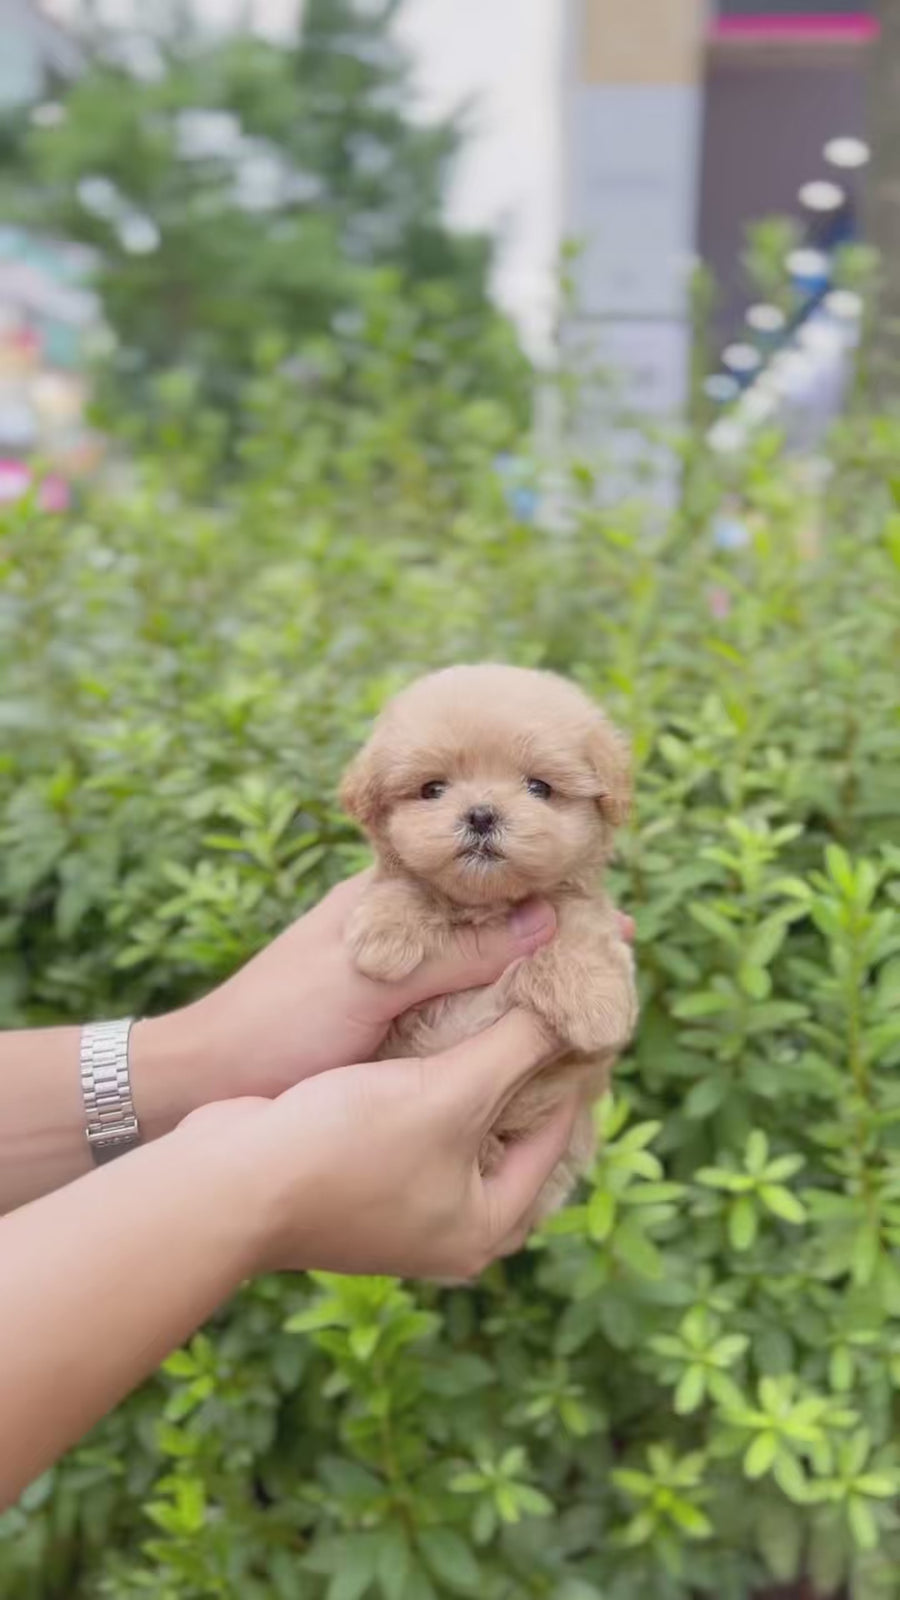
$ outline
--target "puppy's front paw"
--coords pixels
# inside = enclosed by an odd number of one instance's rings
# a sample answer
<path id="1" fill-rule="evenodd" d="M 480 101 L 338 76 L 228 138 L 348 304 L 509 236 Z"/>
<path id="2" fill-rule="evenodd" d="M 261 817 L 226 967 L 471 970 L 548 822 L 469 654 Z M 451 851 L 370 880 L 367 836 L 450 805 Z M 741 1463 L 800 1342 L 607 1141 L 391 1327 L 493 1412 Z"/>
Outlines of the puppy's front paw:
<path id="1" fill-rule="evenodd" d="M 516 970 L 512 983 L 517 1001 L 533 1010 L 545 1020 L 555 1037 L 572 1049 L 585 1056 L 603 1053 L 619 1054 L 629 1042 L 637 1020 L 637 1003 L 630 957 L 627 952 L 613 950 L 603 953 L 601 960 L 589 962 L 575 954 L 570 960 L 560 956 L 559 952 L 541 953 Z"/>
<path id="2" fill-rule="evenodd" d="M 398 981 L 410 975 L 421 964 L 425 954 L 424 945 L 406 929 L 373 926 L 368 919 L 353 918 L 347 928 L 347 942 L 357 969 L 364 975 L 377 981 Z"/>
<path id="3" fill-rule="evenodd" d="M 636 1019 L 636 1009 L 627 993 L 582 995 L 577 1004 L 570 1004 L 559 1017 L 558 1026 L 565 1041 L 579 1053 L 587 1055 L 603 1052 L 621 1053 L 630 1041 Z"/>

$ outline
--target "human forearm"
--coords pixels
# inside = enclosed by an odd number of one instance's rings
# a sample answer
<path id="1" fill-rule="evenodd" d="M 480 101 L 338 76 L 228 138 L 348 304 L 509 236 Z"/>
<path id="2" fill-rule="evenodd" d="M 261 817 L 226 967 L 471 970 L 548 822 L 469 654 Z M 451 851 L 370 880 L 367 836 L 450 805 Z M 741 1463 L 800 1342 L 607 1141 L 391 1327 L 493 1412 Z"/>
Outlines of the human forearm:
<path id="1" fill-rule="evenodd" d="M 198 1142 L 178 1132 L 0 1220 L 3 1311 L 0 1326 L 0 1507 L 10 1502 L 38 1474 L 141 1381 L 229 1295 L 256 1266 L 258 1208 L 252 1180 L 245 1183 L 240 1170 L 219 1155 L 214 1140 Z"/>
<path id="2" fill-rule="evenodd" d="M 246 1277 L 260 1270 L 319 1268 L 335 1271 L 464 1279 L 522 1240 L 540 1190 L 568 1144 L 578 1103 L 560 1106 L 558 1116 L 508 1150 L 497 1170 L 484 1179 L 478 1155 L 503 1106 L 547 1060 L 546 1032 L 532 1017 L 512 1012 L 482 1035 L 428 1061 L 377 1061 L 321 1073 L 273 1100 L 250 1097 L 204 1107 L 169 1135 L 0 1220 L 0 1508 L 157 1366 Z"/>
<path id="3" fill-rule="evenodd" d="M 88 1172 L 93 1164 L 85 1136 L 85 1116 L 79 1077 L 79 1028 L 67 1027 L 0 1034 L 0 1215 Z M 185 1115 L 213 1096 L 206 1085 L 191 1011 L 186 1011 L 136 1024 L 132 1031 L 130 1058 L 133 1100 L 145 1142 L 170 1131 Z"/>
<path id="4" fill-rule="evenodd" d="M 133 1026 L 130 1050 L 132 1096 L 144 1143 L 168 1132 L 190 1112 L 208 1103 L 247 1095 L 273 1097 L 308 1077 L 373 1055 L 394 1016 L 432 996 L 491 982 L 512 962 L 530 954 L 553 935 L 554 919 L 548 907 L 520 908 L 507 925 L 475 936 L 473 930 L 461 930 L 455 945 L 440 958 L 424 962 L 405 984 L 372 983 L 355 968 L 344 936 L 346 923 L 365 888 L 366 874 L 341 885 L 217 990 L 182 1010 Z M 0 1034 L 0 1215 L 87 1172 L 90 1165 L 79 1082 L 79 1031 L 73 1027 Z"/>

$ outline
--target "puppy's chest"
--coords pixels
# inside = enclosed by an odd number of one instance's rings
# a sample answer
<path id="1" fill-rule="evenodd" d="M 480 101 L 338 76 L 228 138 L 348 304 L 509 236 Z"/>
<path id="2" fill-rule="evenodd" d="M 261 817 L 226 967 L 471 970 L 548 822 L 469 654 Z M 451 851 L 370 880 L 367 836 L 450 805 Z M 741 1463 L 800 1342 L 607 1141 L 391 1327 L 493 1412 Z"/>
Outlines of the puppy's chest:
<path id="1" fill-rule="evenodd" d="M 427 1002 L 397 1019 L 381 1047 L 378 1057 L 385 1059 L 407 1056 L 429 1055 L 447 1049 L 484 1030 L 502 1017 L 509 1008 L 509 984 L 504 976 L 493 985 L 464 991 Z"/>

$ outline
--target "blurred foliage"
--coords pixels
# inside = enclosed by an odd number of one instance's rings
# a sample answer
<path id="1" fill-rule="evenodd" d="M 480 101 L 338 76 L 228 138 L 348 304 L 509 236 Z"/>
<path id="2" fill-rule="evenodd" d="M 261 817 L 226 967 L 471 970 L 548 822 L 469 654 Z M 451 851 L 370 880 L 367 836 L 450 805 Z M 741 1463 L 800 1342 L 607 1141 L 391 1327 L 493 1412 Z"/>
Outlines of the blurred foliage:
<path id="1" fill-rule="evenodd" d="M 796 309 L 796 294 L 786 267 L 786 257 L 801 245 L 803 238 L 801 226 L 794 218 L 778 214 L 765 217 L 747 224 L 745 228 L 745 245 L 741 259 L 744 278 L 748 288 L 759 300 L 775 306 L 788 316 Z"/>
<path id="2" fill-rule="evenodd" d="M 426 123 L 412 119 L 410 68 L 390 29 L 399 0 L 307 0 L 300 40 L 209 33 L 189 4 L 147 7 L 138 26 L 87 29 L 85 70 L 64 96 L 58 121 L 13 120 L 0 130 L 0 199 L 5 217 L 88 246 L 96 255 L 95 281 L 116 346 L 100 373 L 99 416 L 106 428 L 159 411 L 159 375 L 170 374 L 233 425 L 244 375 L 257 356 L 261 335 L 278 335 L 290 356 L 311 336 L 353 337 L 359 312 L 385 268 L 394 273 L 400 295 L 421 287 L 439 297 L 445 340 L 453 345 L 456 375 L 466 395 L 498 394 L 524 418 L 528 403 L 527 370 L 511 328 L 486 296 L 492 249 L 485 236 L 449 231 L 443 219 L 443 199 L 462 131 L 459 118 Z"/>
<path id="3" fill-rule="evenodd" d="M 685 500 L 663 533 L 634 507 L 599 508 L 591 468 L 575 463 L 555 526 L 517 522 L 493 465 L 510 417 L 494 399 L 467 398 L 438 351 L 414 353 L 428 310 L 381 285 L 355 352 L 323 344 L 314 374 L 286 373 L 274 349 L 250 386 L 238 471 L 210 495 L 210 417 L 171 393 L 158 447 L 124 490 L 107 489 L 66 519 L 7 508 L 0 534 L 0 919 L 4 1024 L 166 1008 L 212 985 L 363 857 L 333 804 L 337 775 L 383 697 L 409 675 L 450 660 L 494 657 L 571 672 L 631 730 L 639 768 L 637 817 L 623 842 L 613 890 L 637 917 L 643 1025 L 600 1116 L 603 1149 L 584 1188 L 533 1249 L 461 1292 L 315 1274 L 257 1281 L 0 1520 L 1 1600 L 375 1600 L 648 1600 L 739 1600 L 804 1574 L 821 1597 L 846 1583 L 854 1600 L 900 1597 L 900 1075 L 900 715 L 900 430 L 890 420 L 856 418 L 837 437 L 823 506 L 796 486 L 772 439 L 761 439 L 739 473 L 748 547 L 718 553 L 708 531 L 725 486 L 701 451 L 691 448 Z"/>

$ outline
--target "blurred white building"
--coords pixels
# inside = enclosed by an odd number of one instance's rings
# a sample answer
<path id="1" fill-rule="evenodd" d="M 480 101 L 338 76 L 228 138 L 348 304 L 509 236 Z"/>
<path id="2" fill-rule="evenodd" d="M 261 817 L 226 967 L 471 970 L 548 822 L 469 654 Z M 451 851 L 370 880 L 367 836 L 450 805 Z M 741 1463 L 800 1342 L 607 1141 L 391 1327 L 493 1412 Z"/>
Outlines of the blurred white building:
<path id="1" fill-rule="evenodd" d="M 32 0 L 0 0 L 0 108 L 29 103 L 42 95 L 56 82 L 70 77 L 77 72 L 81 55 L 71 37 Z"/>

